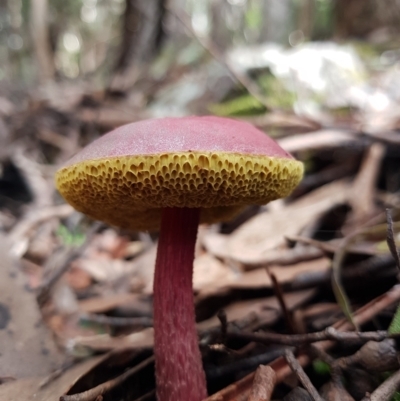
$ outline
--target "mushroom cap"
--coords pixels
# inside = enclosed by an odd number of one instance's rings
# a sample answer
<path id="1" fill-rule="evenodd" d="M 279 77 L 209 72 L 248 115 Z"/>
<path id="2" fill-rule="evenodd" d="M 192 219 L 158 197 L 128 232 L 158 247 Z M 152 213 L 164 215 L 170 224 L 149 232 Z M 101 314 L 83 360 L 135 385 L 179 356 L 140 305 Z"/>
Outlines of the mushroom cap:
<path id="1" fill-rule="evenodd" d="M 124 125 L 101 137 L 84 148 L 56 173 L 56 184 L 59 191 L 66 200 L 79 211 L 91 217 L 122 228 L 143 230 L 158 228 L 160 221 L 162 208 L 169 207 L 202 208 L 201 221 L 208 223 L 227 220 L 232 217 L 248 204 L 265 204 L 275 199 L 288 196 L 301 180 L 303 173 L 303 165 L 286 152 L 273 140 L 250 124 L 242 121 L 211 116 L 195 117 L 152 119 Z"/>

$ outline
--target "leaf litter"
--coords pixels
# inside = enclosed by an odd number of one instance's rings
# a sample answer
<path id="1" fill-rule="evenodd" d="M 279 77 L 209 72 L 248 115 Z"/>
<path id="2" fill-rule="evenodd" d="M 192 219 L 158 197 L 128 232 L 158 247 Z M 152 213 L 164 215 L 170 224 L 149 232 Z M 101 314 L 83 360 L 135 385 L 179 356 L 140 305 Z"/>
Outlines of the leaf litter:
<path id="1" fill-rule="evenodd" d="M 398 387 L 398 315 L 395 311 L 400 299 L 398 276 L 399 218 L 398 143 L 399 113 L 353 114 L 345 125 L 331 110 L 329 122 L 319 114 L 309 117 L 272 109 L 262 115 L 244 118 L 267 130 L 285 134 L 277 141 L 305 163 L 307 174 L 303 182 L 289 199 L 244 211 L 236 222 L 200 228 L 196 253 L 194 283 L 199 340 L 209 384 L 209 401 L 288 399 L 289 395 L 303 393 L 314 398 L 357 400 L 376 399 Z M 96 96 L 77 87 L 74 103 L 60 105 L 60 96 L 53 93 L 45 105 L 39 101 L 21 117 L 12 103 L 7 112 L 20 118 L 7 120 L 8 132 L 27 132 L 34 119 L 34 135 L 14 145 L 15 153 L 3 156 L 24 178 L 33 197 L 23 202 L 11 198 L 0 206 L 0 224 L 8 239 L 1 239 L 3 262 L 0 305 L 0 337 L 2 348 L 0 355 L 0 399 L 39 400 L 154 400 L 152 305 L 152 283 L 157 235 L 125 232 L 91 222 L 62 202 L 55 193 L 52 177 L 56 167 L 90 139 L 84 127 L 91 126 L 99 133 L 130 121 L 150 117 L 152 112 L 130 107 L 129 100 L 100 97 L 95 110 L 84 105 L 83 98 Z M 70 130 L 48 130 L 49 120 L 58 125 L 61 114 Z M 328 374 L 320 374 L 311 362 L 325 363 Z M 379 369 L 394 375 L 372 373 Z M 171 87 L 184 83 L 170 81 Z"/>

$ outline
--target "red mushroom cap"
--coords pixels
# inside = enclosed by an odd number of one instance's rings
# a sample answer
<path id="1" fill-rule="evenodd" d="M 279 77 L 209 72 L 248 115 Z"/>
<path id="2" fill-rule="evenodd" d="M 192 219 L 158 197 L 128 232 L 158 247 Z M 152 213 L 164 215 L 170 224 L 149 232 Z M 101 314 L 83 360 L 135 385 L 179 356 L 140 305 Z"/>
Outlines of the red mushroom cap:
<path id="1" fill-rule="evenodd" d="M 270 157 L 287 158 L 292 159 L 291 155 L 280 147 L 273 139 L 247 122 L 231 119 L 212 116 L 189 116 L 191 117 L 154 119 L 141 121 L 121 126 L 96 140 L 87 146 L 65 165 L 71 165 L 76 163 L 105 158 L 141 155 L 153 155 L 167 153 L 172 154 L 182 152 L 227 152 L 248 155 L 264 155 Z"/>
<path id="2" fill-rule="evenodd" d="M 118 128 L 90 144 L 74 157 L 57 173 L 56 180 L 59 191 L 76 209 L 92 217 L 123 228 L 140 229 L 153 229 L 159 226 L 161 211 L 164 207 L 179 207 L 202 208 L 201 222 L 223 221 L 231 217 L 247 204 L 263 204 L 289 194 L 302 178 L 303 166 L 264 133 L 248 123 L 231 119 L 216 117 L 185 117 L 156 119 L 133 123 Z"/>

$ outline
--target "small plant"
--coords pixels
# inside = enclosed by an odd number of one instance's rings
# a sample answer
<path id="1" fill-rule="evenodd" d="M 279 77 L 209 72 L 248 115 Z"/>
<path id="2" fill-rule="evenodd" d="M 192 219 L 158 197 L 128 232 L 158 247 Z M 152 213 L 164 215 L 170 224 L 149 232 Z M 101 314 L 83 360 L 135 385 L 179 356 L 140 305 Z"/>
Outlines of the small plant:
<path id="1" fill-rule="evenodd" d="M 83 244 L 85 240 L 85 235 L 77 229 L 72 231 L 68 229 L 65 225 L 61 224 L 60 224 L 56 232 L 57 237 L 59 237 L 62 243 L 67 246 L 73 247 L 77 247 Z"/>

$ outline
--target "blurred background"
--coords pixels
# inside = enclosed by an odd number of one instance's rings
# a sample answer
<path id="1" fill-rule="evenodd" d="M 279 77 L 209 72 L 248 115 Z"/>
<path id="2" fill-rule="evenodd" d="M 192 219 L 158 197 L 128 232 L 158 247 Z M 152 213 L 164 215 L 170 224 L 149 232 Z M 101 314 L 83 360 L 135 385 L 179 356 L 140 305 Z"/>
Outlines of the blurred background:
<path id="1" fill-rule="evenodd" d="M 344 117 L 347 109 L 386 108 L 399 97 L 398 82 L 400 1 L 396 0 L 247 0 L 72 0 L 67 2 L 56 0 L 0 0 L 0 92 L 13 104 L 12 94 L 20 93 L 16 108 L 26 107 L 29 101 L 45 101 L 57 109 L 70 110 L 82 101 L 83 93 L 87 96 L 86 105 L 121 96 L 125 100 L 118 99 L 128 110 L 113 117 L 132 121 L 145 109 L 148 116 L 176 115 L 213 113 L 223 115 L 262 115 L 268 110 L 293 111 L 297 114 L 324 123 L 331 122 L 332 114 Z M 2 112 L 7 114 L 7 101 L 3 100 Z"/>

